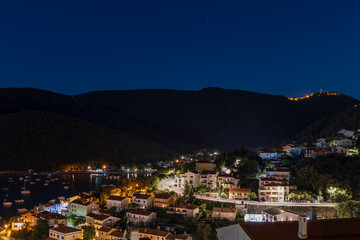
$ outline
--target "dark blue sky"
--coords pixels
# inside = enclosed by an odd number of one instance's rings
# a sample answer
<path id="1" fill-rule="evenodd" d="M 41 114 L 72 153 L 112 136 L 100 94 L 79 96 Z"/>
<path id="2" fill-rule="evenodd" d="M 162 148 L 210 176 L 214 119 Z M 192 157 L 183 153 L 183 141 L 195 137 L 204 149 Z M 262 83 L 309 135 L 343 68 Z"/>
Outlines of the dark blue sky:
<path id="1" fill-rule="evenodd" d="M 113 89 L 163 88 L 180 89 L 199 89 L 209 86 L 247 90 L 259 92 L 292 96 L 321 89 L 338 91 L 360 99 L 360 1 L 336 0 L 310 1 L 258 1 L 254 0 L 220 1 L 131 0 L 127 1 L 118 0 L 110 1 L 104 0 L 32 1 L 2 0 L 0 4 L 0 87 L 34 87 L 69 94 L 73 94 L 96 90 Z"/>

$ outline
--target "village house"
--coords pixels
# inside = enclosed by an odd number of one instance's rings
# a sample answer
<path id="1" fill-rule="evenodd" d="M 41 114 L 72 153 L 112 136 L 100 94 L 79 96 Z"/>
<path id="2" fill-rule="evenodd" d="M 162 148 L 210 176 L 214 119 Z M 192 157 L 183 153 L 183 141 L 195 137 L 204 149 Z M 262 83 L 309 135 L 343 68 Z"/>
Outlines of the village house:
<path id="1" fill-rule="evenodd" d="M 46 211 L 47 212 L 57 212 L 57 208 L 56 204 L 50 203 L 45 203 L 47 204 L 40 205 L 38 208 L 40 212 Z"/>
<path id="2" fill-rule="evenodd" d="M 334 145 L 331 150 L 332 153 L 340 154 L 345 155 L 349 155 L 349 149 L 346 147 L 340 145 L 336 146 Z"/>
<path id="3" fill-rule="evenodd" d="M 48 227 L 52 227 L 56 225 L 67 225 L 67 222 L 66 217 L 60 214 L 50 212 L 46 211 L 42 211 L 44 212 L 38 213 L 32 216 L 33 219 L 32 222 L 35 225 L 33 226 L 37 225 L 37 224 L 40 219 L 42 220 L 46 220 L 48 224 Z"/>
<path id="4" fill-rule="evenodd" d="M 308 158 L 315 158 L 315 157 L 328 154 L 328 151 L 326 149 L 322 148 L 309 148 L 306 150 L 305 157 Z"/>
<path id="5" fill-rule="evenodd" d="M 147 238 L 151 240 L 163 240 L 167 239 L 167 237 L 172 235 L 170 232 L 164 231 L 157 229 L 150 229 L 142 228 L 138 230 L 140 240 L 142 238 Z"/>
<path id="6" fill-rule="evenodd" d="M 251 189 L 247 189 L 233 188 L 229 188 L 229 198 L 232 199 L 242 200 L 247 199 L 248 194 L 251 192 Z"/>
<path id="7" fill-rule="evenodd" d="M 345 138 L 343 139 L 337 139 L 333 140 L 333 145 L 335 146 L 337 146 L 348 147 L 346 148 L 356 146 L 356 141 L 351 139 L 347 139 Z"/>
<path id="8" fill-rule="evenodd" d="M 80 229 L 70 227 L 63 225 L 57 225 L 53 227 L 55 228 L 50 228 L 49 231 L 49 238 L 46 240 L 54 240 L 52 239 L 61 240 L 67 240 L 82 239 L 82 230 Z"/>
<path id="9" fill-rule="evenodd" d="M 217 187 L 217 183 L 218 173 L 217 171 L 210 171 L 204 170 L 206 171 L 202 171 L 200 175 L 200 186 L 202 186 L 207 187 L 211 189 L 215 189 Z"/>
<path id="10" fill-rule="evenodd" d="M 200 172 L 205 171 L 215 171 L 216 166 L 217 165 L 209 161 L 205 160 L 201 160 L 196 162 L 196 170 Z"/>
<path id="11" fill-rule="evenodd" d="M 164 208 L 168 208 L 174 201 L 176 197 L 177 196 L 169 194 L 163 193 L 165 194 L 156 194 L 154 198 L 154 206 L 157 207 Z"/>
<path id="12" fill-rule="evenodd" d="M 266 177 L 259 178 L 259 184 L 258 195 L 259 199 L 264 199 L 265 201 L 276 202 L 284 202 L 288 195 L 290 190 L 289 182 L 290 178 L 290 173 L 289 169 L 285 168 L 266 168 Z"/>
<path id="13" fill-rule="evenodd" d="M 326 149 L 330 147 L 330 145 L 325 138 L 319 138 L 321 139 L 317 139 L 313 144 L 316 148 Z"/>
<path id="14" fill-rule="evenodd" d="M 226 189 L 231 188 L 236 188 L 238 185 L 239 179 L 238 179 L 233 176 L 229 174 L 219 174 L 218 176 L 218 180 L 217 180 L 219 188 L 221 186 Z"/>
<path id="15" fill-rule="evenodd" d="M 264 222 L 268 222 L 285 221 L 297 221 L 299 216 L 300 215 L 289 211 L 285 211 L 277 207 L 272 207 L 274 208 L 267 209 L 262 211 L 263 219 Z"/>
<path id="16" fill-rule="evenodd" d="M 276 159 L 278 156 L 277 152 L 273 151 L 269 149 L 262 149 L 264 150 L 260 150 L 259 153 L 260 158 L 265 159 Z"/>
<path id="17" fill-rule="evenodd" d="M 116 230 L 111 231 L 109 234 L 109 239 L 112 240 L 122 240 L 126 238 L 126 229 L 125 231 L 121 231 L 116 229 Z"/>
<path id="18" fill-rule="evenodd" d="M 69 203 L 69 214 L 72 215 L 86 217 L 86 215 L 92 212 L 94 213 L 98 213 L 99 211 L 99 206 L 100 205 L 86 201 L 80 198 L 77 199 Z"/>
<path id="19" fill-rule="evenodd" d="M 126 213 L 126 216 L 131 223 L 137 224 L 141 222 L 145 223 L 154 221 L 155 219 L 156 221 L 157 213 L 149 211 L 143 210 L 134 210 L 134 211 Z"/>
<path id="20" fill-rule="evenodd" d="M 107 240 L 111 239 L 110 237 L 110 233 L 114 231 L 114 229 L 109 227 L 100 227 L 100 228 L 96 230 L 96 239 L 99 240 Z"/>
<path id="21" fill-rule="evenodd" d="M 87 225 L 94 227 L 96 229 L 98 229 L 102 227 L 102 226 L 109 227 L 114 227 L 112 226 L 116 225 L 114 224 L 122 219 L 108 215 L 103 214 L 89 213 L 86 217 L 86 221 Z"/>
<path id="22" fill-rule="evenodd" d="M 154 198 L 152 195 L 142 194 L 134 194 L 132 198 L 133 203 L 137 204 L 139 209 L 146 209 L 152 206 L 153 206 L 153 202 Z"/>
<path id="23" fill-rule="evenodd" d="M 180 214 L 191 217 L 196 217 L 199 213 L 199 206 L 193 204 L 187 203 L 189 204 L 182 204 L 178 206 L 174 207 L 171 207 L 169 212 L 167 213 L 173 213 Z"/>
<path id="24" fill-rule="evenodd" d="M 179 179 L 177 176 L 175 179 L 175 183 L 176 187 L 180 188 L 182 187 L 186 184 L 188 184 L 194 188 L 199 187 L 200 183 L 200 173 L 197 171 L 187 171 L 186 173 L 182 174 L 181 173 Z"/>
<path id="25" fill-rule="evenodd" d="M 338 134 L 342 135 L 347 138 L 353 138 L 353 140 L 356 134 L 356 132 L 354 131 L 343 129 L 341 130 L 340 131 L 339 129 Z"/>
<path id="26" fill-rule="evenodd" d="M 236 216 L 237 212 L 235 208 L 218 207 L 214 207 L 212 213 L 212 218 L 216 218 L 222 220 L 234 221 L 236 220 Z"/>
<path id="27" fill-rule="evenodd" d="M 110 196 L 110 197 L 106 199 L 106 206 L 108 209 L 115 208 L 116 208 L 116 211 L 120 211 L 125 209 L 126 208 L 127 208 L 131 201 L 131 199 L 127 197 L 114 196 Z"/>

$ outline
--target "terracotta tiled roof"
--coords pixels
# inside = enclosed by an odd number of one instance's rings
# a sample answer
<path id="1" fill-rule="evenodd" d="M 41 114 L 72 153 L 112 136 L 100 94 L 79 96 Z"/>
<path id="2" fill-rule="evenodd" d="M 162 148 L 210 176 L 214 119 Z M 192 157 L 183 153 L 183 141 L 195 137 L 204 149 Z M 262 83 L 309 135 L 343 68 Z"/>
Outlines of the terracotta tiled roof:
<path id="1" fill-rule="evenodd" d="M 102 221 L 112 216 L 109 215 L 101 214 L 90 213 L 86 215 L 89 217 L 91 217 L 97 220 Z"/>
<path id="2" fill-rule="evenodd" d="M 307 226 L 308 234 L 308 240 L 323 240 L 327 239 L 338 240 L 351 240 L 360 239 L 360 218 L 350 218 L 348 219 L 335 219 L 317 220 L 309 221 Z M 290 221 L 288 222 L 274 222 L 252 223 L 248 222 L 244 223 L 240 223 L 240 225 L 251 239 L 255 240 L 299 240 L 297 235 L 298 231 L 298 221 Z"/>
<path id="3" fill-rule="evenodd" d="M 212 162 L 205 160 L 200 160 L 195 163 L 212 163 Z"/>
<path id="4" fill-rule="evenodd" d="M 82 230 L 70 227 L 64 225 L 60 225 L 60 226 L 52 228 L 52 230 L 62 233 L 66 233 L 64 234 L 68 233 L 81 232 Z"/>
<path id="5" fill-rule="evenodd" d="M 64 216 L 60 214 L 47 212 L 48 211 L 43 211 L 45 212 L 38 213 L 36 216 L 36 217 L 49 220 L 50 219 L 66 219 L 65 216 Z"/>
<path id="6" fill-rule="evenodd" d="M 229 193 L 250 193 L 251 191 L 251 189 L 247 189 L 239 188 L 241 189 L 235 188 L 229 188 Z"/>
<path id="7" fill-rule="evenodd" d="M 117 230 L 113 231 L 108 235 L 116 237 L 121 237 L 122 238 L 124 234 L 124 232 Z"/>
<path id="8" fill-rule="evenodd" d="M 99 229 L 98 230 L 98 231 L 105 232 L 109 232 L 113 230 L 113 229 L 109 227 L 105 227 L 103 226 Z"/>
<path id="9" fill-rule="evenodd" d="M 51 207 L 55 204 L 50 203 L 46 203 L 46 204 L 41 205 L 47 208 L 47 207 Z"/>
<path id="10" fill-rule="evenodd" d="M 121 201 L 125 199 L 126 199 L 126 197 L 116 196 L 111 196 L 107 199 L 110 200 Z"/>
<path id="11" fill-rule="evenodd" d="M 57 239 L 50 237 L 49 237 L 44 240 L 57 240 Z"/>
<path id="12" fill-rule="evenodd" d="M 290 213 L 299 215 L 298 213 L 290 211 L 286 211 L 281 209 L 277 207 L 272 207 L 274 208 L 271 208 L 263 210 L 263 212 L 273 216 L 285 213 Z"/>
<path id="13" fill-rule="evenodd" d="M 216 174 L 216 171 L 213 171 L 205 170 L 201 172 L 201 175 Z"/>
<path id="14" fill-rule="evenodd" d="M 133 214 L 147 216 L 151 215 L 153 212 L 144 210 L 135 210 L 131 213 Z"/>
<path id="15" fill-rule="evenodd" d="M 138 194 L 134 195 L 136 199 L 147 199 L 151 197 L 152 197 L 152 195 L 142 194 Z"/>
<path id="16" fill-rule="evenodd" d="M 177 208 L 181 208 L 190 209 L 194 209 L 199 208 L 199 206 L 191 204 L 183 204 L 176 207 Z"/>
<path id="17" fill-rule="evenodd" d="M 160 199 L 168 199 L 173 195 L 169 194 L 165 194 L 167 193 L 163 194 L 157 194 L 156 193 L 155 198 Z"/>
<path id="18" fill-rule="evenodd" d="M 148 229 L 143 228 L 139 229 L 139 234 L 143 234 L 152 235 L 165 237 L 170 234 L 170 232 L 154 229 Z"/>
<path id="19" fill-rule="evenodd" d="M 87 206 L 91 204 L 91 203 L 85 200 L 83 200 L 79 198 L 75 200 L 70 203 L 82 205 L 84 206 Z"/>

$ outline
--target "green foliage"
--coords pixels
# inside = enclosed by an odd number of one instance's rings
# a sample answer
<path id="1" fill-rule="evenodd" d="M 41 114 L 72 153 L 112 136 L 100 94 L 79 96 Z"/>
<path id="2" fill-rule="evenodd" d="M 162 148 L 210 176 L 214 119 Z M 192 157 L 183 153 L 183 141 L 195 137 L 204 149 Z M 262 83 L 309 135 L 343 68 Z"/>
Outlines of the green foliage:
<path id="1" fill-rule="evenodd" d="M 244 222 L 245 213 L 241 211 L 239 211 L 236 216 L 236 222 Z"/>
<path id="2" fill-rule="evenodd" d="M 301 190 L 310 191 L 314 193 L 322 192 L 325 193 L 325 198 L 330 198 L 329 194 L 325 189 L 332 187 L 342 189 L 346 189 L 348 195 L 352 195 L 355 200 L 360 199 L 360 194 L 359 190 L 360 182 L 360 167 L 359 169 L 360 159 L 357 157 L 349 157 L 338 155 L 330 155 L 328 156 L 321 156 L 311 159 L 306 158 L 301 161 L 299 165 L 299 168 L 296 173 L 296 183 L 300 191 Z"/>
<path id="3" fill-rule="evenodd" d="M 195 200 L 194 191 L 192 187 L 192 186 L 187 183 L 184 186 L 184 190 L 183 197 L 182 199 L 187 201 L 189 203 L 193 203 Z"/>
<path id="4" fill-rule="evenodd" d="M 86 221 L 86 219 L 82 217 L 80 218 L 68 218 L 67 220 L 72 226 L 77 227 L 80 225 L 84 224 Z"/>
<path id="5" fill-rule="evenodd" d="M 49 233 L 48 226 L 48 222 L 45 220 L 40 219 L 37 221 L 37 225 L 34 228 L 32 235 L 31 240 L 44 240 L 48 237 Z"/>
<path id="6" fill-rule="evenodd" d="M 210 192 L 211 190 L 211 188 L 203 186 L 198 186 L 200 187 L 194 188 L 194 192 L 201 194 L 205 194 L 206 192 Z"/>
<path id="7" fill-rule="evenodd" d="M 360 201 L 355 201 L 352 200 L 348 201 L 337 204 L 336 208 L 338 217 L 342 218 L 359 217 L 360 217 Z"/>
<path id="8" fill-rule="evenodd" d="M 91 240 L 95 238 L 96 233 L 95 228 L 94 228 L 90 226 L 84 226 L 82 227 L 83 231 L 83 239 L 86 240 Z"/>
<path id="9" fill-rule="evenodd" d="M 196 163 L 194 162 L 189 162 L 191 163 L 186 163 L 182 164 L 180 169 L 179 172 L 179 173 L 183 174 L 181 173 L 186 173 L 188 171 L 194 171 L 196 168 Z"/>
<path id="10" fill-rule="evenodd" d="M 192 217 L 186 217 L 184 221 L 184 225 L 188 233 L 194 233 L 196 231 L 198 223 L 198 220 L 196 218 Z"/>
<path id="11" fill-rule="evenodd" d="M 328 195 L 329 200 L 336 202 L 344 202 L 350 200 L 352 197 L 351 193 L 344 189 L 333 187 L 328 187 L 326 191 Z"/>
<path id="12" fill-rule="evenodd" d="M 315 199 L 312 193 L 307 191 L 294 191 L 289 194 L 288 199 L 291 201 L 311 201 L 315 200 Z"/>
<path id="13" fill-rule="evenodd" d="M 257 198 L 257 197 L 256 193 L 252 192 L 250 192 L 247 197 L 248 199 L 252 200 L 256 200 Z"/>
<path id="14" fill-rule="evenodd" d="M 209 224 L 202 222 L 197 225 L 196 231 L 194 235 L 194 238 L 197 240 L 215 240 L 216 238 L 216 234 L 215 236 L 214 230 Z"/>

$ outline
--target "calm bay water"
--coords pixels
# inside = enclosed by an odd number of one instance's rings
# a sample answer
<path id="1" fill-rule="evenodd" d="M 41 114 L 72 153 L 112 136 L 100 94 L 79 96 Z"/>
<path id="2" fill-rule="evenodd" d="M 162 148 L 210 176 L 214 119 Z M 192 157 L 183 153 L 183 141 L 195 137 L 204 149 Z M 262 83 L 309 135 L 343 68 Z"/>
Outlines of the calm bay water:
<path id="1" fill-rule="evenodd" d="M 64 175 L 52 176 L 52 178 L 58 177 L 59 180 L 52 181 L 44 176 L 32 176 L 29 182 L 26 182 L 26 189 L 31 191 L 31 193 L 26 195 L 21 194 L 21 189 L 24 185 L 24 181 L 18 179 L 25 176 L 23 175 L 0 175 L 0 198 L 1 202 L 0 207 L 0 216 L 5 219 L 18 214 L 17 209 L 23 208 L 30 209 L 34 206 L 42 203 L 46 203 L 50 200 L 55 199 L 58 197 L 68 197 L 76 195 L 82 192 L 86 192 L 99 189 L 103 184 L 112 184 L 116 185 L 122 177 L 136 177 L 136 174 L 124 174 L 119 177 L 110 177 L 103 174 L 68 174 Z M 5 201 L 13 202 L 12 206 L 4 206 L 3 203 Z M 19 204 L 14 201 L 20 199 L 24 199 L 24 203 Z M 48 186 L 44 186 L 45 180 L 49 180 Z M 13 183 L 9 182 L 8 177 L 11 177 L 14 181 Z M 69 186 L 69 189 L 64 189 L 64 186 Z M 40 181 L 36 181 L 36 178 L 40 178 Z M 31 181 L 36 183 L 34 184 L 30 184 Z M 4 188 L 9 188 L 9 190 L 4 190 Z"/>

